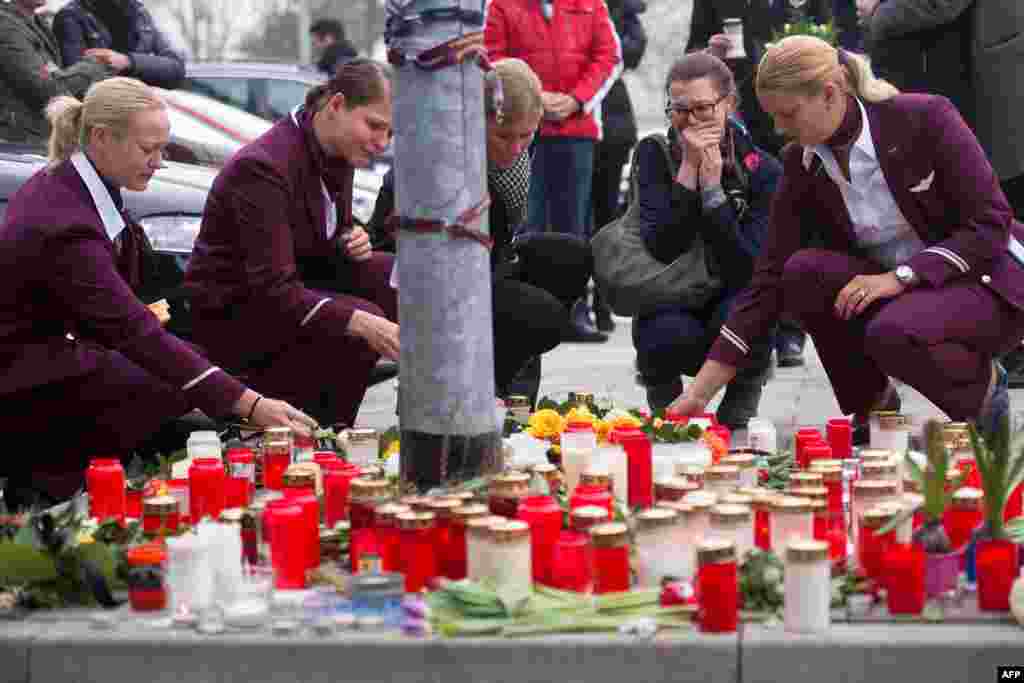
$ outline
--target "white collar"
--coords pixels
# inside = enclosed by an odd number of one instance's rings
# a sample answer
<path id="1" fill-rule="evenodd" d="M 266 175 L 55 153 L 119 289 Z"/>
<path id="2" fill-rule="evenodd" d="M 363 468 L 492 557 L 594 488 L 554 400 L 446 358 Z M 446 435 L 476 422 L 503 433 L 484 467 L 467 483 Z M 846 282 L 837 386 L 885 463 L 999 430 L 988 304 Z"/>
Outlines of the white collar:
<path id="1" fill-rule="evenodd" d="M 871 132 L 866 110 L 859 98 L 855 98 L 861 112 L 862 122 L 861 132 L 852 147 L 860 150 L 872 159 L 877 161 L 877 155 Z M 803 165 L 805 170 L 809 170 L 813 158 L 816 154 L 824 163 L 826 151 L 831 157 L 831 151 L 827 145 L 820 144 L 809 147 L 805 147 L 803 153 Z"/>
<path id="2" fill-rule="evenodd" d="M 89 192 L 109 238 L 113 241 L 126 226 L 125 219 L 118 209 L 105 184 L 83 152 L 77 152 L 71 156 L 70 161 L 80 176 Z"/>

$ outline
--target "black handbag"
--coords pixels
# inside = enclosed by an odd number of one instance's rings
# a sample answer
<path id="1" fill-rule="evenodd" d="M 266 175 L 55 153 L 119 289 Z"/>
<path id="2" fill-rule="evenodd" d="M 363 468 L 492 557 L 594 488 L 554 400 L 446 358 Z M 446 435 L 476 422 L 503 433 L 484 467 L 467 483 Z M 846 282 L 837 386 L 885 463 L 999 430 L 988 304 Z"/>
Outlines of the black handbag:
<path id="1" fill-rule="evenodd" d="M 629 204 L 624 214 L 601 228 L 591 240 L 594 263 L 594 278 L 606 302 L 616 315 L 631 316 L 646 314 L 661 305 L 673 304 L 692 309 L 703 308 L 722 288 L 721 280 L 711 274 L 707 260 L 708 256 L 704 243 L 699 234 L 695 236 L 691 248 L 670 264 L 663 263 L 654 258 L 647 249 L 640 231 L 637 183 L 638 165 L 635 159 L 631 168 Z M 669 142 L 664 134 L 655 134 L 648 137 L 657 142 L 667 161 L 670 172 L 675 175 L 676 164 L 670 153 Z"/>

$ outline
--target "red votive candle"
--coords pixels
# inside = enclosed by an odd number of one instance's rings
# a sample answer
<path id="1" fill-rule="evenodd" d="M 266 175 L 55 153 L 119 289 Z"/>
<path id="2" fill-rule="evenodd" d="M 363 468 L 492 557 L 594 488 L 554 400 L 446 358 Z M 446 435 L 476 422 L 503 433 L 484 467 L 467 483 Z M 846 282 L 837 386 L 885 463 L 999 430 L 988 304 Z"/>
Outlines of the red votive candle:
<path id="1" fill-rule="evenodd" d="M 223 462 L 217 458 L 196 458 L 192 463 L 189 469 L 189 491 L 190 517 L 193 524 L 198 524 L 205 516 L 213 520 L 217 520 L 225 507 L 226 499 L 226 475 Z"/>
<path id="2" fill-rule="evenodd" d="M 926 596 L 925 587 L 925 572 L 926 560 L 924 550 L 918 546 L 910 544 L 894 543 L 884 552 L 883 563 L 886 581 L 888 610 L 892 614 L 920 614 L 924 608 Z"/>
<path id="3" fill-rule="evenodd" d="M 426 510 L 435 514 L 434 538 L 434 547 L 438 565 L 438 575 L 453 579 L 451 561 L 452 557 L 451 526 L 454 510 L 462 506 L 461 500 L 450 498 L 430 498 Z"/>
<path id="4" fill-rule="evenodd" d="M 124 522 L 127 504 L 125 471 L 119 459 L 113 458 L 97 458 L 91 460 L 86 472 L 86 478 L 87 490 L 89 494 L 90 514 L 101 522 L 111 518 Z"/>
<path id="5" fill-rule="evenodd" d="M 852 427 L 848 418 L 834 418 L 827 421 L 826 426 L 826 435 L 829 446 L 831 447 L 834 458 L 841 460 L 852 458 Z"/>
<path id="6" fill-rule="evenodd" d="M 538 495 L 523 498 L 518 508 L 518 518 L 530 525 L 531 543 L 531 564 L 533 581 L 551 585 L 552 566 L 554 547 L 561 531 L 563 514 L 561 508 L 551 496 Z M 611 495 L 605 490 L 605 495 Z"/>
<path id="7" fill-rule="evenodd" d="M 385 480 L 360 477 L 351 480 L 350 487 L 349 518 L 352 531 L 362 528 L 373 528 L 375 523 L 375 508 L 389 501 L 390 485 Z"/>
<path id="8" fill-rule="evenodd" d="M 626 452 L 627 458 L 628 504 L 630 508 L 647 508 L 654 505 L 652 444 L 642 430 L 632 427 L 616 427 L 612 432 L 610 439 L 613 443 L 621 444 Z"/>
<path id="9" fill-rule="evenodd" d="M 983 504 L 983 493 L 980 489 L 964 487 L 956 491 L 953 496 L 952 503 L 943 516 L 943 526 L 952 547 L 954 551 L 961 549 L 969 542 L 974 531 L 982 522 L 984 513 Z"/>
<path id="10" fill-rule="evenodd" d="M 731 430 L 725 425 L 716 424 L 708 427 L 707 431 L 720 437 L 724 443 L 725 447 L 728 449 L 731 444 Z"/>
<path id="11" fill-rule="evenodd" d="M 805 464 L 805 469 L 809 469 L 813 462 L 820 460 L 834 460 L 832 448 L 825 442 L 818 441 L 814 442 L 805 443 L 803 453 L 803 457 Z"/>
<path id="12" fill-rule="evenodd" d="M 608 515 L 608 522 L 614 518 L 614 499 L 610 491 L 603 487 L 592 485 L 586 485 L 581 483 L 574 489 L 569 501 L 570 511 L 577 508 L 591 506 L 606 508 Z"/>
<path id="13" fill-rule="evenodd" d="M 162 542 L 151 542 L 131 547 L 124 553 L 128 565 L 129 603 L 134 611 L 155 611 L 164 609 L 168 600 L 164 580 L 167 552 Z"/>
<path id="14" fill-rule="evenodd" d="M 330 468 L 343 466 L 344 462 L 337 454 L 331 451 L 315 451 L 312 459 L 314 463 L 320 466 L 322 472 Z"/>
<path id="15" fill-rule="evenodd" d="M 842 509 L 838 511 L 830 511 L 825 540 L 829 543 L 829 557 L 833 567 L 839 572 L 844 572 L 847 564 L 848 542 L 846 519 Z"/>
<path id="16" fill-rule="evenodd" d="M 844 473 L 840 467 L 829 467 L 814 470 L 821 475 L 823 484 L 827 491 L 827 502 L 829 510 L 834 513 L 843 512 Z"/>
<path id="17" fill-rule="evenodd" d="M 755 546 L 760 549 L 766 551 L 771 551 L 771 512 L 773 499 L 771 496 L 763 495 L 754 499 L 752 506 L 754 511 L 754 538 Z"/>
<path id="18" fill-rule="evenodd" d="M 488 506 L 491 514 L 512 519 L 517 518 L 519 502 L 528 496 L 530 475 L 518 472 L 507 472 L 496 476 L 491 481 L 488 491 Z"/>
<path id="19" fill-rule="evenodd" d="M 304 536 L 303 547 L 308 568 L 312 569 L 318 567 L 320 563 L 320 549 L 319 526 L 320 515 L 319 504 L 315 491 L 316 476 L 310 471 L 286 471 L 283 477 L 283 492 L 285 499 L 291 500 L 302 508 L 304 516 L 303 532 Z"/>
<path id="20" fill-rule="evenodd" d="M 698 568 L 696 586 L 698 609 L 697 618 L 700 631 L 710 633 L 730 633 L 736 631 L 738 620 L 738 577 L 734 543 L 727 540 L 712 538 L 704 541 L 697 546 L 697 560 Z"/>
<path id="21" fill-rule="evenodd" d="M 482 504 L 474 504 L 470 503 L 454 509 L 449 535 L 448 577 L 454 580 L 459 580 L 467 577 L 467 554 L 466 533 L 467 523 L 473 519 L 486 517 L 490 514 L 488 507 Z"/>
<path id="22" fill-rule="evenodd" d="M 228 475 L 226 483 L 226 508 L 243 508 L 248 506 L 251 501 L 255 491 L 255 454 L 251 449 L 243 447 L 236 447 L 228 450 L 226 454 L 228 465 Z"/>
<path id="23" fill-rule="evenodd" d="M 593 527 L 606 522 L 605 509 L 597 507 L 584 507 L 571 511 L 570 516 L 571 530 L 560 532 L 552 554 L 551 585 L 557 588 L 590 594 L 594 589 L 594 550 L 589 530 Z"/>
<path id="24" fill-rule="evenodd" d="M 400 539 L 396 515 L 412 511 L 408 505 L 393 503 L 386 503 L 377 507 L 375 511 L 375 525 L 376 539 L 380 554 L 380 568 L 382 572 L 401 572 L 400 549 Z"/>
<path id="25" fill-rule="evenodd" d="M 862 515 L 860 531 L 857 539 L 859 564 L 865 576 L 879 582 L 883 577 L 883 560 L 886 550 L 896 542 L 895 529 L 885 534 L 878 534 L 879 529 L 889 522 L 893 514 L 890 510 L 870 509 Z"/>
<path id="26" fill-rule="evenodd" d="M 433 513 L 425 512 L 409 512 L 399 514 L 396 518 L 400 533 L 400 548 L 401 562 L 405 576 L 405 593 L 417 593 L 426 588 L 433 579 L 438 576 L 438 561 L 433 544 L 435 517 Z"/>
<path id="27" fill-rule="evenodd" d="M 302 506 L 293 499 L 278 499 L 267 503 L 264 513 L 264 529 L 268 529 L 271 553 L 271 563 L 274 573 L 274 588 L 285 590 L 305 588 L 308 559 L 306 528 L 306 518 Z"/>
<path id="28" fill-rule="evenodd" d="M 806 445 L 810 443 L 824 442 L 823 438 L 819 430 L 812 428 L 800 428 L 794 436 L 794 453 L 795 465 L 800 469 L 807 469 L 808 463 L 804 451 Z"/>
<path id="29" fill-rule="evenodd" d="M 630 578 L 628 529 L 624 523 L 609 522 L 592 527 L 590 531 L 594 561 L 594 593 L 599 594 L 628 591 L 630 587 Z"/>
<path id="30" fill-rule="evenodd" d="M 141 489 L 134 489 L 128 488 L 126 491 L 126 517 L 134 519 L 142 519 L 142 507 L 144 491 Z"/>
<path id="31" fill-rule="evenodd" d="M 264 443 L 262 451 L 263 467 L 263 486 L 268 489 L 281 491 L 283 474 L 292 462 L 292 445 L 290 440 L 277 440 Z"/>
<path id="32" fill-rule="evenodd" d="M 142 524 L 144 534 L 150 536 L 175 535 L 178 531 L 180 517 L 178 500 L 171 495 L 147 498 L 143 504 Z"/>
<path id="33" fill-rule="evenodd" d="M 325 520 L 326 527 L 332 528 L 338 521 L 349 519 L 349 501 L 351 481 L 360 476 L 362 472 L 360 467 L 342 462 L 340 466 L 330 466 L 323 473 Z"/>
<path id="34" fill-rule="evenodd" d="M 1009 597 L 1013 581 L 1018 577 L 1018 546 L 1011 541 L 1003 539 L 995 540 L 987 539 L 978 541 L 976 552 L 976 566 L 979 608 L 988 611 L 1009 611 Z"/>

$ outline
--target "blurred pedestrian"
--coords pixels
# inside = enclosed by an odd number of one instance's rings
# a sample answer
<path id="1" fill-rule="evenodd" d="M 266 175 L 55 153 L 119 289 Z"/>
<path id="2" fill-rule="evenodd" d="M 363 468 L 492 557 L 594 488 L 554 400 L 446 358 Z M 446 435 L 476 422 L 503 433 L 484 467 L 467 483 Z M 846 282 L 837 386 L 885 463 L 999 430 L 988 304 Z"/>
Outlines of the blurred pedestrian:
<path id="1" fill-rule="evenodd" d="M 339 20 L 329 19 L 319 19 L 311 25 L 309 34 L 312 46 L 317 55 L 316 68 L 328 77 L 332 77 L 340 63 L 355 58 L 359 54 L 346 37 L 343 24 Z"/>

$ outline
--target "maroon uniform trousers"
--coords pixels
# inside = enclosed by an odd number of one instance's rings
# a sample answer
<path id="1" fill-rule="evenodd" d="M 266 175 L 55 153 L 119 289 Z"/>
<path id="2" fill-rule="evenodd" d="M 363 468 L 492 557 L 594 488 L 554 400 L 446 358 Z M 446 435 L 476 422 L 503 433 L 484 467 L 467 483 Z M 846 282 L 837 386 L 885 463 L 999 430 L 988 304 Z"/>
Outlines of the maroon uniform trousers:
<path id="1" fill-rule="evenodd" d="M 839 252 L 816 249 L 797 250 L 786 262 L 782 277 L 783 309 L 795 317 L 812 337 L 844 415 L 857 412 L 872 404 L 892 376 L 913 387 L 956 421 L 972 419 L 978 415 L 990 381 L 992 359 L 1019 343 L 1024 333 L 1024 313 L 977 280 L 965 278 L 935 289 L 925 284 L 891 299 L 875 302 L 861 315 L 847 321 L 836 316 L 835 301 L 839 292 L 855 275 L 879 273 L 883 270 L 871 262 Z"/>

